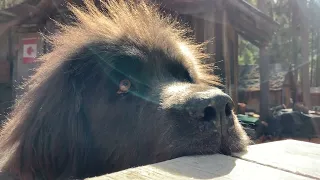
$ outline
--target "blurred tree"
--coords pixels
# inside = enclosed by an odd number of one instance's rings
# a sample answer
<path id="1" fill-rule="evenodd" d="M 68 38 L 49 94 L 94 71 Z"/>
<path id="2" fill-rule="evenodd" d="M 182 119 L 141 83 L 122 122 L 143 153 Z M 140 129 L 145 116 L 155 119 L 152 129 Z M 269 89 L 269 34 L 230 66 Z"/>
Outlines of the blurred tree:
<path id="1" fill-rule="evenodd" d="M 0 0 L 0 10 L 3 9 L 5 9 L 13 6 L 20 3 L 24 2 L 26 0 Z"/>
<path id="2" fill-rule="evenodd" d="M 320 19 L 320 0 L 270 0 L 267 4 L 268 15 L 280 24 L 280 28 L 273 37 L 269 49 L 268 54 L 270 58 L 270 63 L 279 63 L 283 64 L 288 68 L 290 64 L 294 64 L 298 68 L 302 68 L 301 64 L 303 61 L 301 52 L 302 48 L 301 29 L 307 28 L 309 35 L 308 43 L 309 55 L 308 61 L 311 61 L 308 65 L 310 70 L 310 80 L 311 86 L 320 86 L 320 24 L 318 23 Z M 257 64 L 258 60 L 258 48 L 246 41 L 240 37 L 239 40 L 239 65 L 250 64 Z M 248 0 L 246 1 L 254 6 L 257 6 L 257 0 Z M 303 9 L 301 2 L 306 2 L 306 8 Z M 305 20 L 309 20 L 309 24 L 303 25 Z M 297 75 L 298 80 L 302 78 L 299 72 Z"/>

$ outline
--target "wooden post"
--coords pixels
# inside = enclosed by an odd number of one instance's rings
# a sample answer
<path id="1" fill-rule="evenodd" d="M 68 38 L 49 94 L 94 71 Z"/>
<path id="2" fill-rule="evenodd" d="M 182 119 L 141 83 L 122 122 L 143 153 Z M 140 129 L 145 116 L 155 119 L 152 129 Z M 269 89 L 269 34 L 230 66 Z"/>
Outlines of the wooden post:
<path id="1" fill-rule="evenodd" d="M 224 62 L 224 66 L 225 72 L 224 70 L 225 76 L 225 88 L 226 92 L 230 95 L 232 94 L 231 89 L 231 82 L 230 61 L 230 54 L 231 52 L 229 50 L 229 36 L 228 38 L 229 30 L 227 13 L 224 9 L 223 14 L 223 19 L 222 23 L 223 27 L 223 35 L 222 39 L 223 43 L 223 52 Z"/>
<path id="2" fill-rule="evenodd" d="M 193 28 L 196 40 L 199 43 L 203 43 L 204 41 L 204 19 L 202 18 L 203 14 L 197 14 L 192 17 Z"/>
<path id="3" fill-rule="evenodd" d="M 237 105 L 239 101 L 238 88 L 239 72 L 238 55 L 238 49 L 239 39 L 238 35 L 234 30 L 233 34 L 234 34 L 233 38 L 234 42 L 230 45 L 232 45 L 232 48 L 230 48 L 232 52 L 231 51 L 231 56 L 230 61 L 231 59 L 231 73 L 233 73 L 231 78 L 231 82 L 233 85 L 233 97 L 232 97 L 234 101 L 235 105 L 235 109 L 236 113 L 238 111 L 237 107 L 238 107 Z"/>
<path id="4" fill-rule="evenodd" d="M 262 120 L 267 120 L 268 116 L 269 108 L 269 61 L 270 61 L 268 56 L 267 58 L 267 45 L 264 45 L 260 47 L 260 58 L 259 62 L 260 78 L 260 116 Z"/>
<path id="5" fill-rule="evenodd" d="M 206 53 L 210 54 L 210 58 L 208 63 L 215 63 L 213 56 L 215 53 L 215 39 L 214 35 L 215 29 L 214 25 L 215 19 L 214 19 L 215 17 L 214 12 L 209 12 L 205 14 L 204 29 L 204 40 L 207 41 L 208 41 L 208 43 L 206 47 Z"/>
<path id="6" fill-rule="evenodd" d="M 10 65 L 10 81 L 11 81 L 10 83 L 14 82 L 13 81 L 13 62 L 14 54 L 13 50 L 14 52 L 13 45 L 13 28 L 10 28 L 8 31 L 8 48 L 7 61 L 9 61 Z"/>
<path id="7" fill-rule="evenodd" d="M 15 92 L 15 84 L 14 80 L 15 74 L 14 75 L 15 70 L 16 60 L 14 53 L 15 50 L 14 45 L 14 29 L 12 26 L 8 31 L 8 48 L 7 61 L 9 61 L 10 67 L 10 77 L 11 95 L 11 99 L 13 100 L 16 95 Z"/>
<path id="8" fill-rule="evenodd" d="M 268 56 L 267 58 L 267 49 L 268 43 L 265 43 L 261 45 L 259 54 L 260 54 L 259 66 L 260 74 L 260 114 L 261 120 L 267 121 L 266 120 L 268 119 L 269 107 L 269 61 L 270 61 Z M 258 7 L 262 12 L 267 13 L 265 0 L 258 0 Z"/>
<path id="9" fill-rule="evenodd" d="M 303 101 L 306 107 L 311 108 L 310 93 L 310 87 L 309 68 L 309 63 L 310 65 L 309 58 L 309 24 L 307 14 L 305 14 L 307 7 L 307 0 L 302 1 L 304 2 L 299 3 L 301 8 L 301 21 L 302 27 L 301 25 L 302 30 L 301 31 L 302 47 L 301 51 L 302 57 L 301 77 L 302 92 L 303 96 Z"/>
<path id="10" fill-rule="evenodd" d="M 47 20 L 44 27 L 45 27 L 45 31 L 44 31 L 46 36 L 53 34 L 54 34 L 56 29 L 54 28 L 56 28 L 53 21 L 51 20 Z M 45 40 L 44 41 L 44 53 L 47 53 L 52 51 L 52 45 Z"/>
<path id="11" fill-rule="evenodd" d="M 222 4 L 217 3 L 217 6 L 215 15 L 215 33 L 214 31 L 215 37 L 215 49 L 216 47 L 215 54 L 215 66 L 219 67 L 220 68 L 216 69 L 215 74 L 221 77 L 222 83 L 223 84 L 225 85 L 226 81 L 225 82 L 226 77 L 225 72 L 225 64 L 224 60 L 225 60 L 223 53 L 224 52 L 223 49 L 223 15 Z"/>

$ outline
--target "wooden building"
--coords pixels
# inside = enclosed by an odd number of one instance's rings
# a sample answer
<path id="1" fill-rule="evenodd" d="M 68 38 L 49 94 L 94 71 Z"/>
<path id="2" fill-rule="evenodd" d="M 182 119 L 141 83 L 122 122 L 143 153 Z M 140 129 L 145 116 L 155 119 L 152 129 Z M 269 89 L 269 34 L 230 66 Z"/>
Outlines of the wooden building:
<path id="1" fill-rule="evenodd" d="M 192 29 L 198 42 L 210 41 L 207 46 L 207 52 L 213 55 L 210 60 L 218 68 L 216 73 L 224 79 L 225 91 L 231 95 L 236 103 L 238 98 L 238 36 L 240 35 L 247 40 L 259 47 L 267 44 L 276 30 L 278 25 L 269 17 L 243 0 L 159 0 L 163 9 L 169 13 L 173 13 L 179 16 L 181 21 L 188 24 Z M 31 61 L 25 61 L 23 52 L 24 42 L 37 40 L 31 45 L 36 48 L 37 56 L 51 49 L 49 46 L 40 36 L 39 31 L 46 33 L 47 31 L 54 32 L 55 26 L 50 18 L 63 22 L 67 22 L 66 14 L 68 13 L 63 0 L 24 0 L 23 2 L 8 8 L 0 10 L 0 47 L 2 47 L 0 59 L 0 68 L 8 70 L 1 70 L 0 79 L 5 79 L 5 83 L 9 85 L 12 89 L 22 83 L 24 78 L 29 76 L 37 65 Z M 17 91 L 13 91 L 14 97 L 21 92 Z M 73 0 L 74 3 L 81 3 L 81 0 Z"/>
<path id="2" fill-rule="evenodd" d="M 318 107 L 319 110 L 318 110 L 320 113 L 320 87 L 312 87 L 310 88 L 311 102 L 311 106 L 314 107 Z"/>
<path id="3" fill-rule="evenodd" d="M 269 67 L 270 74 L 269 75 L 269 106 L 271 107 L 278 106 L 284 104 L 288 108 L 292 108 L 292 93 L 293 93 L 292 88 L 294 86 L 290 80 L 290 67 L 283 66 L 282 64 L 270 64 Z M 260 100 L 259 98 L 261 95 L 260 84 L 260 80 L 259 65 L 243 65 L 239 67 L 239 81 L 238 94 L 239 102 L 247 104 L 246 105 L 247 110 L 253 111 L 259 113 Z M 320 87 L 310 87 L 311 105 L 311 109 L 320 106 Z M 300 85 L 296 85 L 297 93 L 296 97 L 296 101 L 300 103 L 303 102 L 302 96 L 302 89 Z M 296 84 L 301 84 L 300 82 Z"/>
<path id="4" fill-rule="evenodd" d="M 238 88 L 239 92 L 238 96 L 239 98 L 239 102 L 246 104 L 247 109 L 259 113 L 260 111 L 259 107 L 260 105 L 260 98 L 261 94 L 260 85 L 260 80 L 259 65 L 243 65 L 239 67 L 239 86 Z M 289 80 L 289 68 L 285 68 L 280 64 L 270 64 L 269 67 L 270 74 L 269 75 L 269 106 L 271 107 L 278 106 L 284 104 L 289 108 L 291 95 Z"/>

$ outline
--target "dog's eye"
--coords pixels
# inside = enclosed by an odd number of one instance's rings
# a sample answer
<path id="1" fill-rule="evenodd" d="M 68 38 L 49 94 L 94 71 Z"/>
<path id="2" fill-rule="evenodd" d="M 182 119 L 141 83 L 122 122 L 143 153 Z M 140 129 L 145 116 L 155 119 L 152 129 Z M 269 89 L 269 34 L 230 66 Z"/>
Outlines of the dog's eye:
<path id="1" fill-rule="evenodd" d="M 131 86 L 131 82 L 129 80 L 125 79 L 121 81 L 120 80 L 119 87 L 119 91 L 118 89 L 117 94 L 123 94 L 128 92 Z"/>

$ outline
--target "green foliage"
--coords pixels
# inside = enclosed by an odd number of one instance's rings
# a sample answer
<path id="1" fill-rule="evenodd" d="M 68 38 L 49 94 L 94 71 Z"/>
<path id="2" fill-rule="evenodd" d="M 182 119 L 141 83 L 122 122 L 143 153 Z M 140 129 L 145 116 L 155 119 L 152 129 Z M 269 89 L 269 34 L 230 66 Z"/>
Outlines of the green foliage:
<path id="1" fill-rule="evenodd" d="M 320 86 L 320 37 L 320 27 L 319 23 L 320 19 L 320 0 L 307 0 L 308 4 L 307 9 L 302 9 L 301 4 L 306 0 L 273 0 L 269 0 L 268 7 L 268 15 L 280 24 L 280 28 L 273 37 L 270 43 L 269 50 L 270 63 L 294 64 L 298 65 L 302 62 L 301 47 L 301 40 L 300 31 L 304 24 L 302 19 L 307 17 L 309 21 L 309 58 L 310 62 L 311 83 L 315 86 Z M 259 59 L 258 49 L 240 37 L 239 40 L 239 65 L 248 64 L 256 64 Z M 294 23 L 296 23 L 298 27 L 297 29 L 293 29 L 293 13 L 297 18 Z M 250 3 L 255 6 L 257 5 L 257 0 L 246 0 Z M 293 7 L 293 2 L 296 1 L 298 5 L 296 10 Z"/>
<path id="2" fill-rule="evenodd" d="M 255 64 L 257 60 L 259 57 L 259 49 L 247 41 L 243 39 L 240 36 L 239 47 L 239 63 L 240 65 L 244 65 Z"/>
<path id="3" fill-rule="evenodd" d="M 247 2 L 254 6 L 258 5 L 257 4 L 257 0 L 247 0 Z"/>
<path id="4" fill-rule="evenodd" d="M 274 20 L 280 24 L 280 28 L 276 35 L 275 35 L 271 41 L 269 49 L 269 56 L 272 63 L 281 63 L 290 61 L 291 54 L 291 48 L 292 46 L 291 41 L 292 29 L 290 25 L 291 15 L 291 10 L 289 5 L 288 0 L 276 0 L 278 1 L 271 0 L 268 4 L 268 9 L 269 13 L 268 15 L 274 19 Z M 239 64 L 248 64 L 244 62 L 250 62 L 250 64 L 256 64 L 259 58 L 258 53 L 259 52 L 258 48 L 253 48 L 253 45 L 246 45 L 249 43 L 244 40 L 240 37 L 239 50 Z M 247 1 L 256 7 L 257 1 L 258 0 L 251 0 Z"/>
<path id="5" fill-rule="evenodd" d="M 0 0 L 0 10 L 3 9 L 5 9 L 13 6 L 14 5 L 19 4 L 25 1 L 26 0 Z"/>

